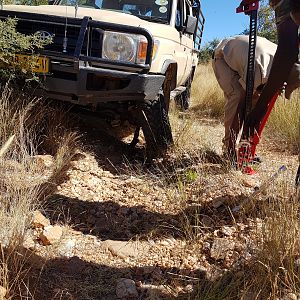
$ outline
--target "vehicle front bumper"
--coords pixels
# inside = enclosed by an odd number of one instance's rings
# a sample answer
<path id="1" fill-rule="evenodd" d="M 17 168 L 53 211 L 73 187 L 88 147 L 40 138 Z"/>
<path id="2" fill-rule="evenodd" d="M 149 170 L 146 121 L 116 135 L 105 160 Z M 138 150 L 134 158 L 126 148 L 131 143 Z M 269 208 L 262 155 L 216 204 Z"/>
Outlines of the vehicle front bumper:
<path id="1" fill-rule="evenodd" d="M 82 105 L 85 105 L 116 101 L 139 101 L 155 99 L 164 82 L 165 76 L 163 75 L 151 74 L 143 74 L 117 70 L 104 69 L 93 67 L 79 67 L 76 73 L 59 72 L 55 72 L 51 75 L 46 77 L 43 86 L 43 95 L 49 98 L 66 101 Z"/>
<path id="2" fill-rule="evenodd" d="M 154 39 L 148 30 L 139 26 L 133 26 L 92 20 L 88 15 L 82 18 L 68 18 L 67 27 L 65 17 L 7 10 L 0 10 L 0 20 L 14 17 L 18 19 L 18 32 L 28 35 L 43 31 L 51 35 L 53 41 L 38 53 L 49 60 L 49 74 L 40 76 L 43 81 L 44 88 L 39 90 L 44 96 L 58 100 L 62 100 L 84 105 L 115 101 L 137 101 L 150 100 L 155 98 L 164 81 L 164 76 L 149 73 L 151 68 Z M 102 53 L 102 44 L 105 31 L 114 31 L 126 34 L 132 34 L 144 36 L 147 40 L 146 58 L 143 64 L 115 61 L 103 58 Z"/>

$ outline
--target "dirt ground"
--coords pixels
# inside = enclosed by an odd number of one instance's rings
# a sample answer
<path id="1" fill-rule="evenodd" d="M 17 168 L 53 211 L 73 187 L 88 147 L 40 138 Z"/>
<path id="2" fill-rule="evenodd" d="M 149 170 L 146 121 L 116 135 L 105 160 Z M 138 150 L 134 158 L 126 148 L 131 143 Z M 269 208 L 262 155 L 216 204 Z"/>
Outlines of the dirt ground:
<path id="1" fill-rule="evenodd" d="M 192 154 L 178 155 L 174 154 L 157 161 L 151 167 L 143 163 L 142 149 L 132 152 L 128 144 L 111 137 L 98 126 L 88 130 L 89 124 L 81 128 L 84 138 L 84 150 L 79 151 L 64 179 L 54 195 L 47 199 L 43 213 L 54 224 L 60 225 L 63 229 L 63 236 L 58 243 L 48 246 L 44 246 L 36 240 L 32 246 L 31 261 L 35 262 L 32 267 L 32 281 L 35 286 L 35 299 L 113 300 L 118 299 L 194 299 L 197 286 L 206 282 L 212 282 L 230 270 L 240 272 L 251 258 L 254 251 L 255 230 L 260 220 L 248 218 L 233 210 L 241 203 L 265 180 L 271 176 L 281 165 L 287 165 L 287 172 L 277 180 L 286 180 L 291 184 L 297 165 L 297 157 L 287 152 L 278 152 L 267 139 L 258 150 L 264 160 L 258 168 L 258 174 L 251 178 L 236 171 L 228 170 L 217 157 L 220 152 L 223 129 L 221 124 L 208 123 L 206 130 L 213 130 L 220 139 L 216 154 L 209 154 L 196 151 Z M 33 272 L 43 267 L 43 272 Z"/>

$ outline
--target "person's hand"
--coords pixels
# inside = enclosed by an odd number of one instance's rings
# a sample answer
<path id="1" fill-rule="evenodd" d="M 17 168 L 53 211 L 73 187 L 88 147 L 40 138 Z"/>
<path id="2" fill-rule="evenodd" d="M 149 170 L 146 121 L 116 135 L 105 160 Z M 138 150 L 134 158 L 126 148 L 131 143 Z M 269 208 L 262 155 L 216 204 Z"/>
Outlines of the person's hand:
<path id="1" fill-rule="evenodd" d="M 294 86 L 290 84 L 289 84 L 285 87 L 284 91 L 284 95 L 286 99 L 290 100 L 293 92 L 295 90 L 299 87 L 295 86 Z"/>
<path id="2" fill-rule="evenodd" d="M 287 84 L 285 88 L 285 97 L 286 99 L 290 99 L 293 92 L 295 90 L 299 88 L 300 88 L 300 63 L 295 63 L 289 75 L 289 77 L 287 81 Z"/>
<path id="3" fill-rule="evenodd" d="M 291 4 L 291 16 L 294 22 L 299 26 L 300 24 L 300 4 L 299 0 L 292 0 L 290 4 Z"/>
<path id="4" fill-rule="evenodd" d="M 296 24 L 300 26 L 300 11 L 293 11 L 295 12 L 291 12 L 291 16 L 293 20 Z"/>
<path id="5" fill-rule="evenodd" d="M 253 136 L 254 134 L 259 132 L 259 130 L 260 124 L 265 115 L 267 111 L 267 107 L 255 107 L 248 116 L 245 122 L 244 134 L 247 136 Z"/>

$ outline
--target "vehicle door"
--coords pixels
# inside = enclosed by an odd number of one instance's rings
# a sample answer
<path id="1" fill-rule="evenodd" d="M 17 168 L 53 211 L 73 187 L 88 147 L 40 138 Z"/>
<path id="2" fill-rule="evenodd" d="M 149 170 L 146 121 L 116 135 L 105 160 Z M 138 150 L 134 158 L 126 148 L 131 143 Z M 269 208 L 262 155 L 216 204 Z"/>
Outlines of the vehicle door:
<path id="1" fill-rule="evenodd" d="M 188 34 L 190 33 L 183 32 L 185 48 L 186 62 L 186 66 L 185 71 L 183 77 L 184 83 L 192 73 L 193 63 L 193 53 L 194 45 L 193 34 Z M 184 0 L 184 25 L 186 25 L 187 20 L 188 16 L 193 16 L 192 7 L 192 6 L 189 0 Z"/>
<path id="2" fill-rule="evenodd" d="M 187 46 L 188 42 L 187 40 L 187 36 L 183 34 L 184 30 L 184 24 L 186 16 L 185 11 L 185 0 L 178 0 L 177 3 L 176 13 L 175 18 L 175 27 L 178 33 L 178 41 L 176 44 L 174 51 L 174 56 L 176 60 L 178 65 L 177 74 L 177 85 L 182 85 L 185 83 L 187 60 Z"/>

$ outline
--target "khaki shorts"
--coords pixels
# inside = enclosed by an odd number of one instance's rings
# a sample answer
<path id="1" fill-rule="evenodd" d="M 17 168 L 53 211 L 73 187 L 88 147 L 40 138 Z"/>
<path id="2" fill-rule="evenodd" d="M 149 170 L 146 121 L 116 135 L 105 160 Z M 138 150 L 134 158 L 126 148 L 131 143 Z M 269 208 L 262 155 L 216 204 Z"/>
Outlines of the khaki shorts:
<path id="1" fill-rule="evenodd" d="M 279 24 L 280 24 L 290 17 L 291 7 L 291 1 L 289 0 L 270 0 L 270 5 L 275 11 L 275 16 L 277 26 Z"/>

